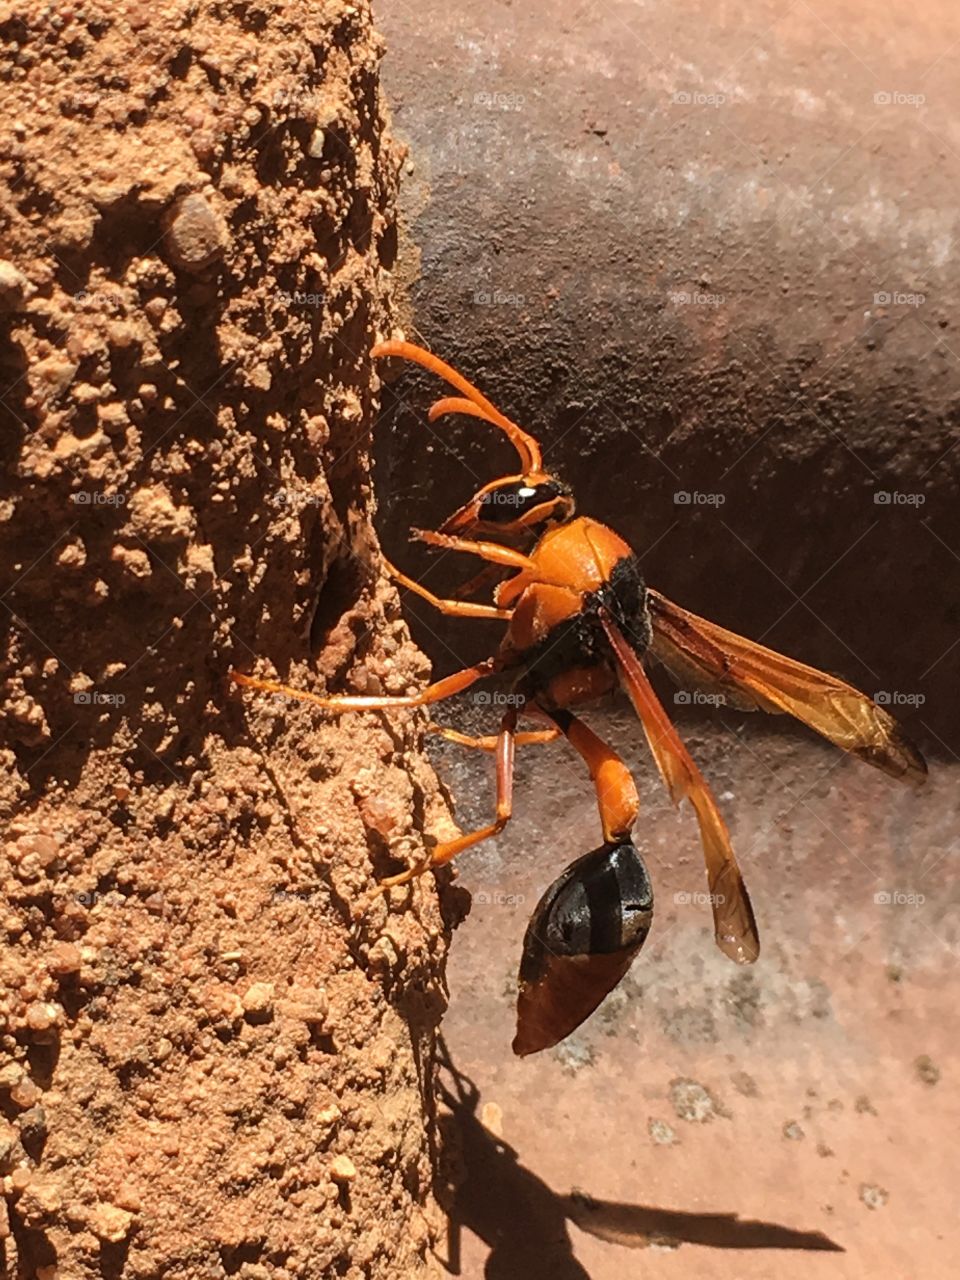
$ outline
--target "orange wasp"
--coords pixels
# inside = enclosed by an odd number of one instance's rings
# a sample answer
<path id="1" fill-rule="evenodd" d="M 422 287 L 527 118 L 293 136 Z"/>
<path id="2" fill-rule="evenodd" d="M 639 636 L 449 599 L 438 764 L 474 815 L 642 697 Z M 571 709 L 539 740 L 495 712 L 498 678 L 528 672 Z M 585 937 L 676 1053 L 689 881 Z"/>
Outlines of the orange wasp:
<path id="1" fill-rule="evenodd" d="M 753 909 L 716 801 L 665 712 L 643 668 L 649 655 L 659 660 L 678 680 L 719 691 L 735 707 L 791 714 L 841 748 L 896 777 L 924 778 L 926 763 L 887 712 L 845 682 L 749 641 L 677 606 L 644 582 L 638 557 L 614 531 L 589 517 L 577 516 L 572 492 L 544 468 L 539 444 L 437 356 L 404 340 L 375 345 L 374 357 L 405 357 L 446 380 L 460 394 L 438 400 L 429 411 L 430 422 L 453 412 L 481 419 L 503 431 L 519 455 L 519 472 L 490 481 L 436 531 L 412 531 L 412 537 L 433 546 L 476 555 L 502 576 L 491 604 L 441 598 L 391 565 L 391 575 L 447 616 L 500 619 L 508 625 L 496 655 L 405 696 L 321 696 L 233 672 L 240 685 L 289 694 L 332 712 L 428 707 L 502 671 L 514 675 L 515 704 L 504 713 L 496 736 L 475 739 L 445 728 L 439 731 L 464 745 L 492 751 L 496 760 L 496 813 L 492 823 L 433 846 L 426 861 L 380 883 L 385 888 L 404 883 L 501 831 L 511 816 L 515 746 L 564 737 L 584 761 L 595 787 L 604 843 L 569 865 L 538 902 L 525 933 L 521 963 L 514 1051 L 521 1056 L 555 1045 L 582 1023 L 623 977 L 649 933 L 653 911 L 652 881 L 631 837 L 639 809 L 636 787 L 622 759 L 570 710 L 622 686 L 640 719 L 652 756 L 675 804 L 689 799 L 699 824 L 718 947 L 737 963 L 753 963 L 760 951 Z M 548 724 L 546 729 L 518 733 L 518 707 Z M 460 593 L 477 589 L 483 574 Z"/>

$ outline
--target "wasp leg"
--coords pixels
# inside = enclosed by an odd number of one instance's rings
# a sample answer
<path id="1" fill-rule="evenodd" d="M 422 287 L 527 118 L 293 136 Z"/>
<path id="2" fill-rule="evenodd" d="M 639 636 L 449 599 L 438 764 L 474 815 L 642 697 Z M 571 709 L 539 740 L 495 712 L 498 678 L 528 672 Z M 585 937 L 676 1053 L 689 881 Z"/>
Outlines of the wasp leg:
<path id="1" fill-rule="evenodd" d="M 558 710 L 546 713 L 586 763 L 595 788 L 604 839 L 609 844 L 618 844 L 629 840 L 639 809 L 639 798 L 632 776 L 619 756 L 583 722 L 566 710 Z"/>
<path id="2" fill-rule="evenodd" d="M 310 702 L 326 710 L 337 712 L 356 710 L 387 710 L 395 708 L 413 708 L 428 705 L 450 697 L 498 670 L 499 664 L 497 658 L 491 658 L 474 666 L 466 668 L 428 686 L 416 694 L 395 696 L 359 696 L 343 695 L 321 696 L 280 683 L 248 676 L 236 671 L 230 671 L 230 678 L 239 685 L 275 693 Z"/>
<path id="3" fill-rule="evenodd" d="M 501 576 L 501 566 L 487 563 L 479 572 L 455 589 L 454 598 L 458 600 L 464 600 L 476 595 L 488 588 L 492 588 L 499 584 Z"/>
<path id="4" fill-rule="evenodd" d="M 499 739 L 499 735 L 490 735 L 478 737 L 464 734 L 451 728 L 431 723 L 427 728 L 428 732 L 436 733 L 445 738 L 466 747 L 492 752 L 496 750 Z M 559 727 L 545 730 L 520 732 L 514 735 L 515 746 L 542 744 L 556 740 L 561 734 Z"/>
<path id="5" fill-rule="evenodd" d="M 413 529 L 411 533 L 412 539 L 445 549 L 469 552 L 493 563 L 517 569 L 536 570 L 538 566 L 531 558 L 513 549 L 496 543 L 442 534 L 434 531 Z"/>
<path id="6" fill-rule="evenodd" d="M 385 889 L 406 883 L 432 868 L 446 864 L 464 850 L 499 833 L 510 819 L 512 812 L 512 802 L 517 712 L 514 707 L 504 714 L 496 741 L 496 812 L 494 821 L 486 826 L 460 836 L 454 840 L 438 843 L 431 849 L 429 858 L 402 873 L 382 880 L 379 887 Z"/>
<path id="7" fill-rule="evenodd" d="M 485 604 L 446 599 L 437 596 L 427 588 L 398 569 L 389 562 L 384 561 L 388 572 L 399 584 L 413 591 L 443 614 L 465 617 L 498 619 L 509 620 L 512 616 L 512 611 Z"/>

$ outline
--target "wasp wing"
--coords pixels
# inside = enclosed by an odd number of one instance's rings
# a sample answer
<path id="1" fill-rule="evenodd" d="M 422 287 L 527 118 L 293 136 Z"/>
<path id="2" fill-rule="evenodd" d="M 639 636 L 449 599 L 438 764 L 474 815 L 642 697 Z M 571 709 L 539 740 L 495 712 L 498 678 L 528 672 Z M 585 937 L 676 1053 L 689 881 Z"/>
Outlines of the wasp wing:
<path id="1" fill-rule="evenodd" d="M 833 676 L 793 660 L 742 637 L 681 608 L 653 590 L 648 590 L 647 597 L 653 634 L 651 651 L 681 681 L 690 677 L 701 687 L 718 691 L 733 705 L 792 715 L 841 748 L 895 777 L 911 776 L 922 781 L 927 767 L 920 753 L 900 729 L 893 717 L 862 693 Z"/>
<path id="2" fill-rule="evenodd" d="M 687 797 L 694 809 L 698 820 L 706 865 L 717 945 L 727 956 L 739 963 L 752 963 L 759 954 L 759 938 L 752 906 L 730 842 L 729 833 L 711 792 L 660 703 L 635 652 L 608 613 L 601 609 L 601 621 L 616 658 L 622 683 L 636 710 L 660 773 L 675 804 Z"/>

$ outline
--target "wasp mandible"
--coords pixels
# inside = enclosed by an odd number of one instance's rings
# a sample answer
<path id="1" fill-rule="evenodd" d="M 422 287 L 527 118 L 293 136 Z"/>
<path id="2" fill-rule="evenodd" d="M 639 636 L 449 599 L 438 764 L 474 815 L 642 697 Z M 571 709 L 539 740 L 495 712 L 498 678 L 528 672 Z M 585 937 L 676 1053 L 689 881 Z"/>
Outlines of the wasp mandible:
<path id="1" fill-rule="evenodd" d="M 526 930 L 521 961 L 514 1051 L 522 1056 L 555 1045 L 581 1024 L 623 977 L 648 935 L 654 911 L 650 876 L 632 838 L 639 805 L 634 780 L 618 755 L 571 710 L 621 687 L 637 713 L 654 760 L 675 805 L 688 799 L 699 823 L 718 947 L 738 964 L 753 963 L 759 954 L 759 936 L 751 903 L 718 804 L 655 694 L 643 664 L 653 656 L 679 681 L 720 693 L 731 706 L 792 715 L 844 750 L 897 777 L 924 778 L 926 762 L 887 712 L 847 683 L 752 642 L 683 609 L 646 585 L 637 555 L 615 532 L 592 518 L 577 515 L 571 488 L 544 468 L 539 443 L 432 352 L 396 339 L 373 347 L 373 357 L 405 357 L 447 381 L 459 394 L 439 399 L 429 410 L 429 421 L 454 413 L 478 418 L 504 432 L 518 455 L 519 471 L 486 484 L 436 531 L 412 530 L 412 539 L 481 558 L 498 579 L 491 604 L 464 599 L 490 580 L 486 571 L 466 585 L 457 599 L 442 599 L 390 564 L 392 577 L 450 617 L 501 619 L 507 628 L 496 654 L 407 696 L 322 696 L 233 672 L 235 682 L 299 698 L 332 712 L 422 707 L 438 703 L 497 673 L 511 673 L 517 698 L 503 715 L 496 735 L 481 739 L 440 728 L 449 739 L 494 753 L 496 764 L 496 811 L 490 824 L 433 846 L 427 860 L 379 883 L 384 889 L 404 883 L 501 831 L 511 816 L 514 758 L 517 745 L 547 742 L 562 736 L 583 759 L 595 787 L 604 843 L 568 866 L 538 902 Z M 533 716 L 548 727 L 518 731 L 518 714 Z"/>

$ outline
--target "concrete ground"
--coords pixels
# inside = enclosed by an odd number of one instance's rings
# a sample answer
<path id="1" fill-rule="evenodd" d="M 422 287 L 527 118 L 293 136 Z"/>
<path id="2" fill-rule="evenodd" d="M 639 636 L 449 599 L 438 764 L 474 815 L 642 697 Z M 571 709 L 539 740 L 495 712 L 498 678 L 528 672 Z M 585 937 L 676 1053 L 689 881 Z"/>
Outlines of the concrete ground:
<path id="1" fill-rule="evenodd" d="M 444 1075 L 456 1143 L 463 1148 L 466 1176 L 456 1195 L 451 1236 L 456 1275 L 517 1280 L 621 1280 L 628 1277 L 764 1278 L 944 1280 L 955 1274 L 954 1192 L 960 1168 L 953 1136 L 960 1121 L 955 1012 L 960 926 L 958 794 L 954 770 L 936 770 L 924 789 L 903 786 L 779 723 L 726 713 L 714 722 L 678 717 L 680 728 L 720 799 L 755 906 L 763 949 L 753 968 L 736 968 L 714 946 L 694 819 L 669 806 L 629 712 L 618 707 L 591 718 L 635 768 L 643 805 L 638 837 L 655 885 L 655 927 L 625 982 L 581 1029 L 557 1048 L 524 1060 L 511 1055 L 516 973 L 524 927 L 538 897 L 569 860 L 600 842 L 592 788 L 564 745 L 527 748 L 519 764 L 516 818 L 498 840 L 461 857 L 457 883 L 472 892 L 473 908 L 453 940 L 445 1034 L 452 1069 Z M 484 821 L 491 805 L 490 761 L 446 743 L 438 751 L 463 824 Z M 452 722 L 485 719 L 465 707 Z"/>
<path id="2" fill-rule="evenodd" d="M 397 132 L 411 147 L 400 193 L 406 226 L 396 270 L 412 283 L 407 330 L 473 379 L 501 407 L 541 438 L 546 460 L 574 485 L 583 510 L 611 523 L 643 556 L 648 579 L 688 607 L 768 641 L 876 689 L 925 694 L 925 721 L 952 752 L 960 753 L 960 684 L 955 677 L 960 606 L 960 253 L 956 191 L 960 168 L 960 9 L 950 0 L 867 5 L 861 0 L 738 0 L 719 6 L 709 0 L 526 1 L 383 0 L 379 16 L 388 46 L 382 69 Z M 415 374 L 399 382 L 395 430 L 377 427 L 378 483 L 388 552 L 412 525 L 429 526 L 512 459 L 479 424 L 450 419 L 427 429 L 422 408 L 440 392 L 435 379 Z M 423 631 L 417 637 L 435 659 L 445 654 Z"/>
<path id="3" fill-rule="evenodd" d="M 583 512 L 608 522 L 634 545 L 649 581 L 686 608 L 842 676 L 892 705 L 931 760 L 927 788 L 914 792 L 775 719 L 680 706 L 660 687 L 727 816 L 759 920 L 763 953 L 751 969 L 736 969 L 713 945 L 694 818 L 669 807 L 630 713 L 618 707 L 595 714 L 635 768 L 645 807 L 638 831 L 658 895 L 653 933 L 620 990 L 562 1047 L 522 1062 L 510 1054 L 517 967 L 525 924 L 541 893 L 571 859 L 599 843 L 591 786 L 561 744 L 521 753 L 515 820 L 497 841 L 464 855 L 457 882 L 473 893 L 472 910 L 452 941 L 447 1039 L 448 1164 L 465 1170 L 451 1213 L 450 1269 L 472 1280 L 792 1280 L 943 1280 L 956 1274 L 958 885 L 960 748 L 960 380 L 957 179 L 960 166 L 960 13 L 950 0 L 868 6 L 859 0 L 608 2 L 383 0 L 384 76 L 397 131 L 411 146 L 402 189 L 406 223 L 396 267 L 412 287 L 406 332 L 448 359 L 543 442 L 546 460 L 574 486 Z M 473 568 L 405 544 L 408 526 L 434 526 L 482 483 L 512 465 L 508 450 L 475 423 L 424 424 L 437 381 L 418 373 L 393 383 L 375 439 L 381 534 L 388 556 L 443 591 Z M 498 627 L 439 618 L 408 594 L 404 609 L 439 675 L 495 647 Z M 490 760 L 435 744 L 462 826 L 486 821 L 493 804 Z M 451 724 L 496 726 L 495 709 L 467 701 L 443 713 Z"/>

